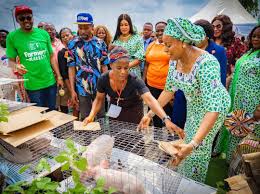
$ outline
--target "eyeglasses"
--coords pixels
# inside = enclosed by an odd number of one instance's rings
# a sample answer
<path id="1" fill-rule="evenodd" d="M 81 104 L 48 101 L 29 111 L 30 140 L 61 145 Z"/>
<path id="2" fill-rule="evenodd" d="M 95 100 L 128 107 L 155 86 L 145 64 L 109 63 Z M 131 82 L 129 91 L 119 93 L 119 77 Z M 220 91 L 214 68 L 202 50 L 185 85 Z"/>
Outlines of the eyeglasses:
<path id="1" fill-rule="evenodd" d="M 218 25 L 212 25 L 213 29 L 218 28 L 216 29 L 221 29 L 223 26 L 220 24 L 216 24 Z"/>
<path id="2" fill-rule="evenodd" d="M 32 20 L 32 16 L 28 15 L 29 16 L 22 16 L 18 17 L 19 21 L 24 22 L 25 20 L 30 21 Z"/>

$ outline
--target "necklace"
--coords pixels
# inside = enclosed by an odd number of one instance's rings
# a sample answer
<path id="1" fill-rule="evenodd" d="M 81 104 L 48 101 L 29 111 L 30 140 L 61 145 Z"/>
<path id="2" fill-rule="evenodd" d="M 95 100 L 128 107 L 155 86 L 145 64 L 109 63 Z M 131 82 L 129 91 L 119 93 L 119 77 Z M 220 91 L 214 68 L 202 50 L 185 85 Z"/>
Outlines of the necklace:
<path id="1" fill-rule="evenodd" d="M 125 41 L 126 41 L 130 38 L 131 34 L 129 34 L 125 36 L 122 34 L 120 36 L 120 40 Z"/>

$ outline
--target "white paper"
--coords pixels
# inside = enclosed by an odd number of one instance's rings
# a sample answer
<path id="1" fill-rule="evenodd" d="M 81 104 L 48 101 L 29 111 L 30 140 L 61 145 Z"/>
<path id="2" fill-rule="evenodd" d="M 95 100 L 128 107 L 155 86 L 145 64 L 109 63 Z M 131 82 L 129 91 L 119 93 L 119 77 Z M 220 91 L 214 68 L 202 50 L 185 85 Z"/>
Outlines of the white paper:
<path id="1" fill-rule="evenodd" d="M 109 109 L 107 113 L 107 116 L 114 118 L 116 118 L 120 115 L 122 108 L 122 107 L 112 104 L 111 104 Z"/>

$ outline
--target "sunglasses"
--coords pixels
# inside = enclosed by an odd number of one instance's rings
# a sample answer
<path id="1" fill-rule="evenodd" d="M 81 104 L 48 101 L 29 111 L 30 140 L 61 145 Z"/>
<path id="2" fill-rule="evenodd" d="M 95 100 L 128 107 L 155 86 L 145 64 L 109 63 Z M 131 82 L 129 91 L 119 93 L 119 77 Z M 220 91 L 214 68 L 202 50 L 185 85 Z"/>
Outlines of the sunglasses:
<path id="1" fill-rule="evenodd" d="M 220 24 L 216 24 L 218 25 L 212 25 L 213 29 L 218 28 L 216 29 L 221 29 L 223 26 Z"/>
<path id="2" fill-rule="evenodd" d="M 32 20 L 32 16 L 28 15 L 29 16 L 22 16 L 18 17 L 19 21 L 24 22 L 25 20 L 30 21 Z"/>

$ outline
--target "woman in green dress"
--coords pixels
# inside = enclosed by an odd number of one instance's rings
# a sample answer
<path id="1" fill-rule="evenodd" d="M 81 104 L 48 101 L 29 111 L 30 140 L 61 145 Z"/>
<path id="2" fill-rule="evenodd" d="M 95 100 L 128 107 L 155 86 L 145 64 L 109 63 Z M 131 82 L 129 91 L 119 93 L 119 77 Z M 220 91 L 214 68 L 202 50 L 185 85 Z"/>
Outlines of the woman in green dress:
<path id="1" fill-rule="evenodd" d="M 134 30 L 130 16 L 126 14 L 121 14 L 118 19 L 116 32 L 113 40 L 112 44 L 119 46 L 121 46 L 127 50 L 130 56 L 130 61 L 129 65 L 130 69 L 130 72 L 134 73 L 137 77 L 141 79 L 141 72 L 140 65 L 144 58 L 144 46 L 143 41 L 140 35 L 137 34 Z"/>
<path id="2" fill-rule="evenodd" d="M 232 80 L 230 90 L 231 102 L 231 106 L 230 113 L 238 110 L 242 110 L 252 115 L 253 117 L 253 112 L 257 110 L 257 106 L 260 105 L 260 26 L 256 26 L 249 35 L 249 51 L 245 54 L 236 62 L 235 69 Z M 230 162 L 234 151 L 237 145 L 239 144 L 243 137 L 241 136 L 239 137 L 234 134 L 232 134 L 225 128 L 223 128 L 220 135 L 219 140 L 220 143 L 217 146 L 217 152 L 223 151 L 227 153 L 227 161 Z M 260 137 L 260 127 L 259 122 L 256 121 L 260 119 L 254 114 L 255 126 L 253 132 L 257 137 Z"/>
<path id="3" fill-rule="evenodd" d="M 205 37 L 204 29 L 199 26 L 192 24 L 188 19 L 176 18 L 167 20 L 167 26 L 164 32 L 163 40 L 172 61 L 168 74 L 165 88 L 158 100 L 161 106 L 165 106 L 173 97 L 175 91 L 181 89 L 184 93 L 187 100 L 187 119 L 184 130 L 185 132 L 184 144 L 176 146 L 177 150 L 176 157 L 174 161 L 174 165 L 178 165 L 178 172 L 189 178 L 196 180 L 200 182 L 205 182 L 208 166 L 210 160 L 212 144 L 215 136 L 224 121 L 225 116 L 229 109 L 230 103 L 230 97 L 224 86 L 220 82 L 220 66 L 216 58 L 212 55 L 204 51 L 193 46 L 201 42 Z M 150 110 L 143 118 L 139 126 L 140 128 L 144 128 L 148 126 L 153 114 Z"/>

